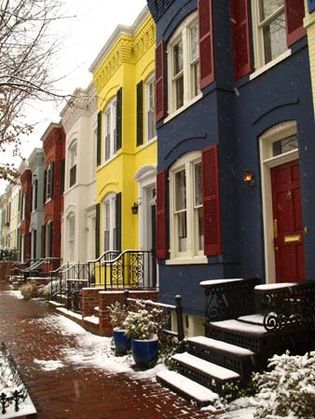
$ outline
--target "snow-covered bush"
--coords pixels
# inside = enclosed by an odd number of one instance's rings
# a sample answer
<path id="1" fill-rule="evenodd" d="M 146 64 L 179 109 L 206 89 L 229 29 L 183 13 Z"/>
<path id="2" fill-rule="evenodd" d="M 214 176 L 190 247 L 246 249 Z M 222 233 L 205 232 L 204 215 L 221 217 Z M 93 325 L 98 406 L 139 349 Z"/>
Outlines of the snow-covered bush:
<path id="1" fill-rule="evenodd" d="M 260 419 L 287 416 L 303 419 L 310 419 L 315 417 L 315 352 L 301 356 L 290 356 L 288 352 L 280 356 L 274 355 L 269 361 L 269 368 L 273 369 L 267 372 L 254 374 L 253 379 L 258 388 L 258 392 L 255 398 L 256 413 L 255 417 Z"/>
<path id="2" fill-rule="evenodd" d="M 114 328 L 118 328 L 122 329 L 124 328 L 123 324 L 128 314 L 128 311 L 126 305 L 120 303 L 120 302 L 117 301 L 109 306 L 108 307 L 110 319 L 110 322 L 113 327 Z"/>
<path id="3" fill-rule="evenodd" d="M 163 327 L 161 320 L 161 309 L 153 308 L 149 310 L 141 307 L 138 311 L 134 312 L 130 311 L 127 316 L 123 324 L 124 328 L 128 337 L 132 339 L 143 339 L 141 340 L 151 339 L 155 335 L 159 333 Z"/>
<path id="4" fill-rule="evenodd" d="M 38 294 L 43 297 L 46 298 L 50 298 L 50 297 L 62 292 L 66 293 L 66 280 L 62 280 L 58 279 L 57 280 L 53 280 L 48 283 L 49 284 L 39 286 L 38 289 Z"/>
<path id="5" fill-rule="evenodd" d="M 35 281 L 29 281 L 20 288 L 20 291 L 24 299 L 28 300 L 29 299 L 34 298 L 38 296 L 37 287 L 37 285 Z"/>

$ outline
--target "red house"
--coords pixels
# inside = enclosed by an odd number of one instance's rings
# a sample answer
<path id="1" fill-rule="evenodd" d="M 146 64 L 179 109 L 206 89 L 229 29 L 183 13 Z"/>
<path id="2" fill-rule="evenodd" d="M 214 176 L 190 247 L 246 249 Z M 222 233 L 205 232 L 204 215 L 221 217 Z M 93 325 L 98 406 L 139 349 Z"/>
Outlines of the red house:
<path id="1" fill-rule="evenodd" d="M 44 177 L 44 223 L 41 234 L 42 240 L 42 257 L 48 257 L 53 258 L 52 268 L 59 266 L 61 253 L 61 221 L 63 213 L 64 170 L 65 154 L 65 133 L 61 123 L 51 123 L 42 137 L 44 153 L 45 168 Z"/>

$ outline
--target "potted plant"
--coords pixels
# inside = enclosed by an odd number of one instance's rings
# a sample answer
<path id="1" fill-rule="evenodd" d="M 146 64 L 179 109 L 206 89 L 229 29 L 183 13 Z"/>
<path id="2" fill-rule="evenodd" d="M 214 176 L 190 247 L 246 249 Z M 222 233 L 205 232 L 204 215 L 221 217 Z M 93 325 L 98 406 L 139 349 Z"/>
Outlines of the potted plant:
<path id="1" fill-rule="evenodd" d="M 124 329 L 123 325 L 128 313 L 126 306 L 116 301 L 115 304 L 111 304 L 108 308 L 109 310 L 110 322 L 113 328 L 113 338 L 115 345 L 116 353 L 122 355 L 126 354 L 130 349 L 131 346 L 130 339 L 126 334 L 126 330 Z"/>
<path id="2" fill-rule="evenodd" d="M 131 347 L 134 360 L 137 366 L 142 369 L 146 369 L 151 367 L 156 363 L 158 356 L 158 333 L 162 330 L 161 314 L 161 310 L 155 308 L 151 310 L 148 310 L 144 308 L 140 308 L 137 312 L 129 312 L 123 324 L 127 335 L 131 340 Z"/>

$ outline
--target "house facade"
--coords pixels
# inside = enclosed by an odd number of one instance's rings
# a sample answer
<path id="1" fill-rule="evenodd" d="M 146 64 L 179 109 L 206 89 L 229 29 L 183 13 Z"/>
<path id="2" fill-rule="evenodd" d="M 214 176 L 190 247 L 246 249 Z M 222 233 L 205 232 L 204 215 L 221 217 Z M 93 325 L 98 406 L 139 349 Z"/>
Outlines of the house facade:
<path id="1" fill-rule="evenodd" d="M 8 185 L 5 191 L 1 196 L 0 198 L 1 216 L 1 229 L 0 242 L 0 246 L 3 250 L 3 248 L 9 249 L 10 247 L 9 229 L 10 223 L 9 199 L 10 195 L 11 187 L 12 186 Z"/>
<path id="2" fill-rule="evenodd" d="M 44 165 L 45 169 L 44 174 L 44 224 L 42 227 L 41 236 L 43 253 L 43 257 L 55 258 L 55 265 L 59 266 L 61 255 L 61 222 L 63 214 L 64 169 L 65 149 L 65 133 L 61 123 L 51 123 L 42 136 L 44 155 Z"/>
<path id="3" fill-rule="evenodd" d="M 122 250 L 129 249 L 140 249 L 150 251 L 155 248 L 155 206 L 157 147 L 154 115 L 155 111 L 154 85 L 155 79 L 155 24 L 146 7 L 131 27 L 118 26 L 91 66 L 91 70 L 98 98 L 98 121 L 96 187 L 97 216 L 96 251 L 97 256 L 110 249 Z"/>
<path id="4" fill-rule="evenodd" d="M 31 210 L 29 230 L 31 243 L 30 246 L 31 259 L 36 260 L 43 256 L 42 243 L 41 236 L 44 223 L 44 207 L 43 209 L 44 201 L 44 151 L 40 148 L 35 148 L 30 155 L 28 160 L 32 176 L 31 181 Z"/>
<path id="5" fill-rule="evenodd" d="M 21 221 L 20 228 L 21 250 L 21 254 L 22 260 L 27 260 L 31 259 L 31 239 L 30 226 L 30 222 L 32 207 L 32 172 L 27 162 L 20 176 L 21 188 Z"/>
<path id="6" fill-rule="evenodd" d="M 91 84 L 86 90 L 76 89 L 73 95 L 75 99 L 64 108 L 61 114 L 66 136 L 65 155 L 65 177 L 64 210 L 62 229 L 63 251 L 63 262 L 84 262 L 95 258 L 95 236 L 96 220 L 95 197 L 96 190 L 95 186 L 96 166 L 97 122 L 97 101 L 94 89 Z"/>
<path id="7" fill-rule="evenodd" d="M 159 259 L 160 300 L 170 303 L 175 294 L 182 294 L 188 334 L 200 333 L 204 310 L 204 296 L 199 281 L 220 278 L 257 278 L 266 283 L 304 281 L 314 277 L 315 224 L 312 215 L 315 204 L 315 197 L 312 191 L 315 175 L 313 161 L 315 156 L 313 108 L 307 38 L 303 27 L 304 5 L 303 0 L 271 2 L 262 1 L 260 9 L 256 0 L 219 1 L 201 0 L 159 2 L 148 0 L 148 5 L 157 26 L 156 79 L 158 150 L 157 203 L 157 255 Z"/>

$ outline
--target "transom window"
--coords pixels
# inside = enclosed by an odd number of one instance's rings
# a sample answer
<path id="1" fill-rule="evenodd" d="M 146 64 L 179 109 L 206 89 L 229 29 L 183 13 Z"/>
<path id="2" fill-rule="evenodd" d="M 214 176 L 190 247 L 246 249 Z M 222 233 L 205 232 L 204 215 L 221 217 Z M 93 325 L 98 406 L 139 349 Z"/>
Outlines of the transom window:
<path id="1" fill-rule="evenodd" d="M 104 113 L 104 152 L 104 156 L 105 162 L 111 158 L 115 154 L 116 134 L 116 125 L 117 103 L 116 98 L 110 102 Z"/>
<path id="2" fill-rule="evenodd" d="M 175 33 L 173 38 L 170 42 L 168 47 L 169 67 L 169 111 L 172 112 L 187 104 L 200 93 L 199 42 L 199 27 L 196 13 L 188 17 Z"/>
<path id="3" fill-rule="evenodd" d="M 146 97 L 145 102 L 146 110 L 145 108 L 146 115 L 145 119 L 146 129 L 146 135 L 148 142 L 156 136 L 155 117 L 155 77 L 151 76 L 147 81 L 145 84 L 145 93 Z"/>
<path id="4" fill-rule="evenodd" d="M 106 197 L 104 204 L 104 251 L 109 250 L 116 250 L 116 194 L 111 194 Z"/>
<path id="5" fill-rule="evenodd" d="M 198 256 L 203 255 L 204 244 L 203 229 L 203 212 L 202 189 L 202 176 L 201 157 L 200 153 L 191 153 L 179 160 L 170 170 L 170 187 L 171 221 L 171 258 L 192 258 Z"/>
<path id="6" fill-rule="evenodd" d="M 254 29 L 256 36 L 256 61 L 257 67 L 260 67 L 275 59 L 287 50 L 286 24 L 285 13 L 284 0 L 252 0 L 253 22 L 256 22 Z"/>

